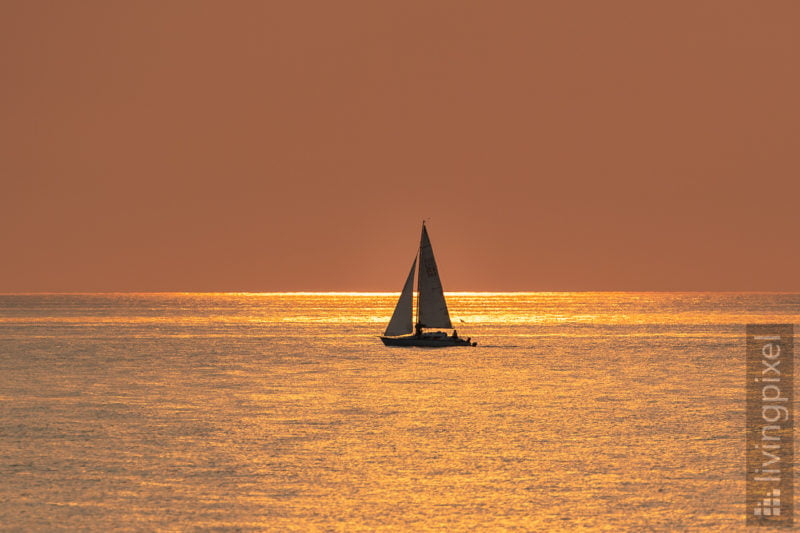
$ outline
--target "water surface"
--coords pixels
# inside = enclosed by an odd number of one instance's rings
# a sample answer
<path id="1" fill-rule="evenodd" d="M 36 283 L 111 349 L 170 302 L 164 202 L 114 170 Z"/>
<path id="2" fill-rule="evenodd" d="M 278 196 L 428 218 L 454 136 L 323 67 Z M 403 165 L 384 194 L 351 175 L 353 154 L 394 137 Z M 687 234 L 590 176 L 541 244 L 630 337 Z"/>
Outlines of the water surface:
<path id="1" fill-rule="evenodd" d="M 719 293 L 453 293 L 447 297 L 459 334 L 480 342 L 478 348 L 385 348 L 377 338 L 389 320 L 396 294 L 142 294 L 0 295 L 0 524 L 11 530 L 247 530 L 308 531 L 509 529 L 518 531 L 588 529 L 615 531 L 744 530 L 744 325 L 751 322 L 799 322 L 800 295 Z"/>

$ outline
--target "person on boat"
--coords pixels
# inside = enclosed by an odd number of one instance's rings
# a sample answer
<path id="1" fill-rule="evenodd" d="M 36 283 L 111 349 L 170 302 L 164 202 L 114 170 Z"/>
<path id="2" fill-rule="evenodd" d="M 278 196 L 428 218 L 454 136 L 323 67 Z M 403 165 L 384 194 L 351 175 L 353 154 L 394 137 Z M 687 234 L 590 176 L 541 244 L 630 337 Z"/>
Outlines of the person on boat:
<path id="1" fill-rule="evenodd" d="M 423 325 L 420 323 L 416 323 L 415 327 L 416 337 L 418 337 L 418 338 L 422 336 L 422 331 Z"/>
<path id="2" fill-rule="evenodd" d="M 452 338 L 455 339 L 459 338 L 458 337 L 457 332 L 458 331 L 454 329 L 452 334 Z"/>

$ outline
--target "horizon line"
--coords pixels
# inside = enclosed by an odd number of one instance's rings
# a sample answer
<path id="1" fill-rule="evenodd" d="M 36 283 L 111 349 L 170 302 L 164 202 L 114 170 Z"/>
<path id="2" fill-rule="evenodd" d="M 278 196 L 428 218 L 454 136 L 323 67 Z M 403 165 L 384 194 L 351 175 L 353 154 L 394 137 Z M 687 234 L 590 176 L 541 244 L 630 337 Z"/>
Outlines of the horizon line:
<path id="1" fill-rule="evenodd" d="M 304 290 L 292 291 L 200 291 L 146 290 L 142 291 L 132 290 L 108 290 L 104 291 L 31 291 L 9 292 L 0 291 L 0 296 L 49 295 L 115 295 L 126 294 L 130 295 L 141 294 L 186 295 L 190 294 L 223 295 L 340 295 L 363 296 L 397 295 L 402 291 L 308 291 Z M 593 290 L 547 290 L 475 291 L 466 290 L 444 291 L 445 295 L 474 295 L 551 294 L 599 293 L 618 294 L 710 294 L 800 294 L 800 290 L 703 290 L 697 289 L 675 290 L 663 290 L 659 289 L 645 290 L 630 290 L 597 289 Z"/>

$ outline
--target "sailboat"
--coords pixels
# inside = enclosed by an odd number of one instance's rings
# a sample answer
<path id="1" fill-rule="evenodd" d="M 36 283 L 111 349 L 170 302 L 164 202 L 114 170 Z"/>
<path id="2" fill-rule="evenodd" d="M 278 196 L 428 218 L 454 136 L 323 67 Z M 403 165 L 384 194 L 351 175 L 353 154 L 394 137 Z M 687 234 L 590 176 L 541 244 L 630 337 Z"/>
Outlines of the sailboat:
<path id="1" fill-rule="evenodd" d="M 459 338 L 451 322 L 432 248 L 426 227 L 423 221 L 420 245 L 392 316 L 383 336 L 379 337 L 386 346 L 419 346 L 430 347 L 477 346 L 477 342 L 472 342 L 470 338 L 465 339 Z M 419 265 L 417 281 L 417 319 L 413 328 L 413 285 L 418 261 Z M 426 328 L 437 328 L 454 329 L 451 335 L 441 331 L 429 332 L 422 331 Z"/>

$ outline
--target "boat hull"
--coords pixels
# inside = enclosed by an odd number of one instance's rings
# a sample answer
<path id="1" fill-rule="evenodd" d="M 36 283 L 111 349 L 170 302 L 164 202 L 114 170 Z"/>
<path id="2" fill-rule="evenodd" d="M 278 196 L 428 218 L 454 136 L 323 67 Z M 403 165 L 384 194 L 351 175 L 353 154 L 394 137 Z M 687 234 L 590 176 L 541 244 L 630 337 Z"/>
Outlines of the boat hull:
<path id="1" fill-rule="evenodd" d="M 399 337 L 394 337 L 380 336 L 381 340 L 386 346 L 405 347 L 445 347 L 468 346 L 477 346 L 477 342 L 471 342 L 465 339 L 457 338 L 445 335 L 428 335 L 424 334 L 421 336 L 412 335 Z"/>

